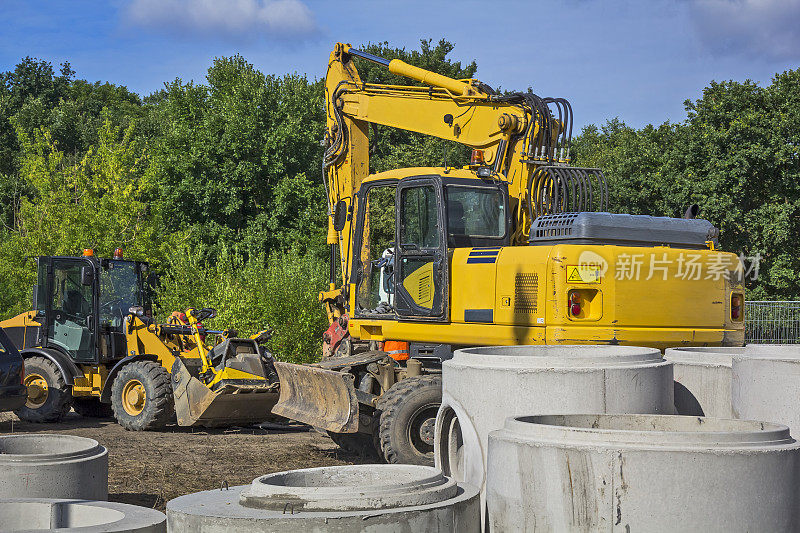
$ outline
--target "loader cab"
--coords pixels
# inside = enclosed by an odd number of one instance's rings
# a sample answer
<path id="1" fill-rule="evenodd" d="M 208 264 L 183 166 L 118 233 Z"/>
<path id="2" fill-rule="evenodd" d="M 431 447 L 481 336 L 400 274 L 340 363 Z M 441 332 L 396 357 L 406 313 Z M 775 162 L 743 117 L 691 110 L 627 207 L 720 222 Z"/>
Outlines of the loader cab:
<path id="1" fill-rule="evenodd" d="M 131 307 L 140 306 L 151 315 L 151 306 L 147 284 L 148 268 L 147 263 L 117 259 L 99 259 L 92 256 L 74 257 L 59 257 L 43 256 L 37 258 L 37 283 L 34 289 L 33 309 L 37 312 L 37 319 L 41 325 L 38 344 L 43 347 L 58 350 L 80 364 L 98 364 L 120 359 L 126 355 L 126 340 L 124 326 L 125 317 Z"/>
<path id="2" fill-rule="evenodd" d="M 365 182 L 358 194 L 351 283 L 355 284 L 355 317 L 431 321 L 449 321 L 448 262 L 454 248 L 497 247 L 508 245 L 510 238 L 509 198 L 507 184 L 477 179 L 470 170 L 451 171 L 447 173 L 411 175 L 396 179 L 373 179 Z"/>

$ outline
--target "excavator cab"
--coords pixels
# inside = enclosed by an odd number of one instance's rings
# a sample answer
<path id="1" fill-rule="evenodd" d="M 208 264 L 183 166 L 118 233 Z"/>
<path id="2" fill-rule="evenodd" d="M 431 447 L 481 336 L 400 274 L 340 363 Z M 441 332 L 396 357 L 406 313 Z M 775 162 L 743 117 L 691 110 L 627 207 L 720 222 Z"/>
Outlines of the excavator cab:
<path id="1" fill-rule="evenodd" d="M 482 180 L 431 174 L 405 177 L 399 180 L 383 180 L 379 175 L 365 184 L 358 198 L 355 247 L 360 266 L 353 273 L 358 295 L 356 317 L 393 315 L 443 321 L 447 319 L 448 284 L 447 269 L 448 259 L 454 248 L 484 247 L 489 254 L 492 248 L 507 245 L 510 237 L 509 197 L 506 184 Z M 474 262 L 487 262 L 487 258 L 475 256 Z"/>

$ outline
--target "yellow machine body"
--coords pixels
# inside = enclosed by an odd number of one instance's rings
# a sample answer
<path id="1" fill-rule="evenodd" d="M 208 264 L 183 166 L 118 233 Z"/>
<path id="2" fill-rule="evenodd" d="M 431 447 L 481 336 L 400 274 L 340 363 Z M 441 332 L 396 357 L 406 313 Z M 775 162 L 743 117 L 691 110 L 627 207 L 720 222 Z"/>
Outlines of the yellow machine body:
<path id="1" fill-rule="evenodd" d="M 71 397 L 84 400 L 95 399 L 105 404 L 111 403 L 112 383 L 127 365 L 141 361 L 154 361 L 169 373 L 177 423 L 182 426 L 214 426 L 256 423 L 266 420 L 277 398 L 278 383 L 268 378 L 265 363 L 255 338 L 239 340 L 232 331 L 209 331 L 200 324 L 197 317 L 212 318 L 216 311 L 187 309 L 185 313 L 174 313 L 168 323 L 161 324 L 146 316 L 142 307 L 137 307 L 134 294 L 144 291 L 142 276 L 127 275 L 142 268 L 143 263 L 119 260 L 98 260 L 93 257 L 41 257 L 37 259 L 39 283 L 34 300 L 34 309 L 0 323 L 25 358 L 36 357 L 48 359 L 62 376 Z M 29 390 L 28 408 L 48 408 L 43 400 L 53 385 L 41 371 L 29 371 L 26 380 Z M 106 302 L 116 303 L 121 295 L 131 298 L 132 307 L 118 305 L 112 314 Z M 210 345 L 205 344 L 205 334 L 215 335 L 219 343 Z M 138 391 L 143 395 L 145 388 L 140 383 Z"/>
<path id="2" fill-rule="evenodd" d="M 733 319 L 731 298 L 745 299 L 740 259 L 735 254 L 714 249 L 688 249 L 664 246 L 576 245 L 525 245 L 448 248 L 447 311 L 440 320 L 399 319 L 393 316 L 369 318 L 352 312 L 348 322 L 350 335 L 365 341 L 403 340 L 454 345 L 583 344 L 621 344 L 647 346 L 663 349 L 674 346 L 741 346 L 744 342 L 744 323 L 742 314 Z M 362 184 L 401 182 L 415 176 L 441 175 L 456 179 L 481 181 L 471 170 L 423 167 L 393 170 L 369 176 Z M 426 308 L 435 289 L 430 262 L 403 280 L 410 294 L 418 296 L 416 303 Z M 357 309 L 358 284 L 349 283 L 349 309 Z M 576 317 L 569 312 L 573 292 L 579 296 L 581 311 Z M 360 207 L 357 199 L 352 220 L 357 220 Z M 475 254 L 480 254 L 481 262 L 474 262 Z"/>
<path id="3" fill-rule="evenodd" d="M 731 296 L 743 294 L 743 287 L 724 278 L 687 280 L 676 271 L 681 255 L 699 256 L 701 264 L 710 264 L 713 257 L 722 254 L 733 263 L 736 255 L 717 251 L 663 248 L 643 249 L 634 247 L 558 245 L 554 246 L 504 247 L 496 251 L 496 262 L 472 264 L 468 261 L 475 248 L 454 249 L 449 258 L 450 285 L 449 320 L 445 322 L 420 322 L 385 319 L 352 318 L 349 323 L 351 336 L 365 340 L 412 339 L 419 342 L 459 345 L 580 344 L 620 344 L 652 346 L 661 349 L 683 345 L 741 346 L 744 340 L 743 320 L 731 317 Z M 647 280 L 649 265 L 642 265 L 640 280 L 618 279 L 615 269 L 619 255 L 650 260 L 651 255 L 669 263 L 666 268 Z M 597 269 L 580 265 L 580 257 L 588 251 L 607 260 L 608 270 L 599 274 Z M 582 311 L 575 317 L 569 311 L 571 293 L 579 294 Z M 487 321 L 480 323 L 468 320 L 469 312 L 482 312 Z M 420 278 L 431 284 L 430 274 L 407 277 L 406 283 Z M 430 288 L 419 292 L 430 294 L 434 291 Z"/>

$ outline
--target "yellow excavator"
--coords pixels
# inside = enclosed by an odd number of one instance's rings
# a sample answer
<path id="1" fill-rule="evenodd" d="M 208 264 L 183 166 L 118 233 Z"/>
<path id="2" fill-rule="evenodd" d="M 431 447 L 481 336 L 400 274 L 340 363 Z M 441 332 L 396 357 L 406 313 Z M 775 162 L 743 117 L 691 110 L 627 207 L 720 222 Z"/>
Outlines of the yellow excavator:
<path id="1" fill-rule="evenodd" d="M 153 320 L 149 294 L 148 263 L 125 260 L 119 248 L 112 259 L 96 259 L 92 250 L 85 250 L 82 257 L 37 257 L 37 283 L 34 288 L 32 310 L 0 323 L 23 356 L 26 370 L 24 381 L 29 393 L 26 404 L 14 412 L 23 420 L 38 422 L 58 421 L 72 408 L 83 416 L 112 416 L 128 430 L 158 430 L 175 421 L 180 426 L 214 426 L 251 424 L 266 421 L 277 398 L 278 384 L 271 357 L 262 345 L 269 338 L 269 330 L 248 338 L 238 338 L 234 330 L 215 331 L 205 328 L 202 323 L 217 315 L 214 309 L 194 309 L 173 313 L 167 323 L 161 324 Z M 208 335 L 216 336 L 220 342 L 212 345 L 205 344 Z"/>
<path id="2" fill-rule="evenodd" d="M 276 364 L 282 394 L 272 412 L 323 428 L 343 447 L 363 450 L 373 448 L 389 462 L 432 463 L 434 418 L 441 400 L 441 364 L 459 347 L 481 345 L 557 344 L 629 344 L 661 348 L 684 345 L 739 345 L 743 343 L 744 275 L 737 255 L 716 250 L 717 231 L 709 221 L 694 219 L 692 209 L 684 219 L 608 213 L 608 188 L 602 170 L 570 167 L 572 112 L 567 100 L 526 93 L 499 94 L 477 79 L 457 80 L 395 60 L 389 61 L 339 42 L 330 55 L 325 85 L 326 115 L 324 166 L 329 208 L 330 287 L 320 295 L 331 325 L 323 336 L 325 359 L 316 365 Z M 405 129 L 460 143 L 474 149 L 467 167 L 405 168 L 369 175 L 369 124 Z M 404 86 L 363 83 L 353 58 L 376 63 L 420 85 Z"/>

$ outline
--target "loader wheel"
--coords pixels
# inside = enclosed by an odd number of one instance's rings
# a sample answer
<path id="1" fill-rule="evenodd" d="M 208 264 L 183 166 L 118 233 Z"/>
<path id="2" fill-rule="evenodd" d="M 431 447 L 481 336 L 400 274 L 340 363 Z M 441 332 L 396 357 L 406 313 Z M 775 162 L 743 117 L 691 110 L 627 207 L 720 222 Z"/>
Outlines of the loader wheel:
<path id="1" fill-rule="evenodd" d="M 57 366 L 47 358 L 41 357 L 32 357 L 24 359 L 25 375 L 23 382 L 28 388 L 28 397 L 25 405 L 14 412 L 20 419 L 31 422 L 56 422 L 61 420 L 70 409 L 71 392 Z"/>
<path id="2" fill-rule="evenodd" d="M 101 403 L 99 398 L 89 397 L 73 397 L 72 402 L 72 407 L 76 413 L 87 418 L 109 418 L 114 416 L 112 408 L 110 404 Z"/>
<path id="3" fill-rule="evenodd" d="M 388 463 L 434 465 L 433 448 L 435 420 L 442 398 L 441 376 L 429 375 L 404 379 L 393 386 L 380 397 L 377 408 L 380 413 L 380 421 L 379 436 L 384 457 Z"/>
<path id="4" fill-rule="evenodd" d="M 168 371 L 159 364 L 151 361 L 138 361 L 129 364 L 121 369 L 112 385 L 111 403 L 114 415 L 119 424 L 126 429 L 136 431 L 162 429 L 173 419 L 174 409 L 172 388 Z"/>

